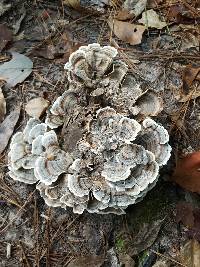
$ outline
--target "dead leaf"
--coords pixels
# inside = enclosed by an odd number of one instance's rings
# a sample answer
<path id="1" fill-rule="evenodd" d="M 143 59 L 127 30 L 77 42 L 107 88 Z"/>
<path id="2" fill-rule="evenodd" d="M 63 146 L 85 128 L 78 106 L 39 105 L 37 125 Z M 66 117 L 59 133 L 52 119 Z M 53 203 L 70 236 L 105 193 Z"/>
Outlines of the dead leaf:
<path id="1" fill-rule="evenodd" d="M 66 30 L 60 37 L 58 41 L 55 46 L 56 54 L 57 57 L 65 55 L 64 56 L 67 61 L 71 53 L 78 49 L 81 45 L 80 44 L 75 42 L 73 38 L 73 36 L 71 32 Z"/>
<path id="2" fill-rule="evenodd" d="M 199 267 L 200 261 L 200 245 L 197 240 L 193 239 L 193 240 L 188 241 L 180 251 L 180 259 L 181 263 L 188 267 Z"/>
<path id="3" fill-rule="evenodd" d="M 12 33 L 5 24 L 0 24 L 0 52 L 4 49 L 8 42 L 10 42 L 12 39 Z"/>
<path id="4" fill-rule="evenodd" d="M 41 115 L 43 115 L 46 110 L 48 107 L 50 103 L 49 102 L 49 101 L 41 97 L 37 97 L 39 98 L 35 98 L 29 101 L 26 105 L 25 109 L 28 115 L 35 118 L 39 119 Z"/>
<path id="5" fill-rule="evenodd" d="M 189 94 L 185 95 L 181 95 L 181 96 L 178 101 L 183 103 L 193 99 L 197 99 L 195 98 L 200 97 L 200 88 L 197 88 L 197 89 L 190 92 Z"/>
<path id="6" fill-rule="evenodd" d="M 196 34 L 191 33 L 188 31 L 179 35 L 182 40 L 182 43 L 179 51 L 185 51 L 192 48 L 197 50 L 198 52 L 199 46 L 199 36 Z"/>
<path id="7" fill-rule="evenodd" d="M 152 267 L 169 267 L 172 265 L 170 264 L 165 262 L 167 261 L 163 261 L 159 260 L 157 261 L 156 262 Z"/>
<path id="8" fill-rule="evenodd" d="M 132 256 L 131 258 L 128 254 L 120 253 L 119 252 L 118 258 L 119 256 L 120 266 L 127 267 L 135 267 L 135 262 L 132 258 Z"/>
<path id="9" fill-rule="evenodd" d="M 48 45 L 47 45 L 44 47 L 40 47 L 36 49 L 33 49 L 31 53 L 32 55 L 42 57 L 48 59 L 53 59 L 55 58 L 56 50 L 54 45 L 50 44 Z"/>
<path id="10" fill-rule="evenodd" d="M 197 76 L 200 71 L 200 66 L 195 66 L 189 65 L 187 66 L 186 66 L 183 72 L 183 91 L 186 93 L 188 93 L 193 82 Z"/>
<path id="11" fill-rule="evenodd" d="M 0 16 L 1 16 L 7 11 L 11 8 L 11 4 L 5 4 L 4 1 L 1 0 L 0 3 Z"/>
<path id="12" fill-rule="evenodd" d="M 109 20 L 108 22 L 109 26 L 116 36 L 123 41 L 124 41 L 132 45 L 136 45 L 141 43 L 143 32 L 144 34 L 145 28 L 145 27 L 140 25 L 132 24 L 128 22 L 119 21 L 115 19 L 113 20 Z"/>
<path id="13" fill-rule="evenodd" d="M 183 133 L 181 134 L 186 134 L 185 120 L 184 119 L 182 116 L 181 117 L 179 112 L 174 112 L 176 113 L 172 113 L 171 116 L 171 120 L 174 126 L 176 126 L 177 129 Z"/>
<path id="14" fill-rule="evenodd" d="M 148 7 L 151 8 L 157 8 L 158 6 L 163 4 L 163 0 L 148 0 Z"/>
<path id="15" fill-rule="evenodd" d="M 74 41 L 73 38 L 72 34 L 68 31 L 66 31 L 58 38 L 60 39 L 55 41 L 57 42 L 54 44 L 47 44 L 46 46 L 40 47 L 31 51 L 31 54 L 35 56 L 39 56 L 48 59 L 53 59 L 63 57 L 63 62 L 64 62 L 68 61 L 70 54 L 78 49 L 81 45 L 80 43 Z"/>
<path id="16" fill-rule="evenodd" d="M 200 209 L 195 207 L 190 203 L 184 202 L 182 202 L 178 204 L 176 208 L 176 219 L 177 223 L 183 222 L 181 223 L 188 229 L 186 232 L 187 236 L 190 238 L 194 238 L 200 241 Z"/>
<path id="17" fill-rule="evenodd" d="M 15 23 L 13 26 L 14 33 L 15 35 L 19 32 L 22 22 L 24 19 L 26 15 L 26 11 L 25 8 L 22 8 L 21 12 L 22 12 L 21 16 L 20 17 Z"/>
<path id="18" fill-rule="evenodd" d="M 65 0 L 62 2 L 66 5 L 71 7 L 75 9 L 80 9 L 80 0 Z"/>
<path id="19" fill-rule="evenodd" d="M 167 13 L 167 17 L 169 21 L 173 22 L 180 23 L 184 21 L 183 13 L 187 10 L 185 6 L 183 4 L 179 3 L 178 3 L 174 5 L 172 5 L 169 7 L 169 11 Z"/>
<path id="20" fill-rule="evenodd" d="M 177 204 L 176 211 L 176 219 L 177 223 L 181 222 L 185 225 L 184 226 L 191 228 L 194 226 L 194 221 L 193 206 L 189 203 L 185 202 L 181 202 Z"/>
<path id="21" fill-rule="evenodd" d="M 0 127 L 0 155 L 3 152 L 7 145 L 10 138 L 11 137 L 14 130 L 14 128 L 19 118 L 20 112 L 20 107 L 17 107 L 17 108 L 9 114 L 1 124 Z"/>
<path id="22" fill-rule="evenodd" d="M 184 103 L 193 99 L 195 99 L 198 97 L 200 97 L 200 79 L 199 81 L 200 73 L 200 68 L 199 66 L 189 65 L 184 68 L 183 67 L 182 81 L 181 86 L 180 84 L 179 88 L 175 88 L 174 92 L 174 96 L 178 101 L 179 102 Z M 180 121 L 180 124 L 183 124 L 183 119 L 181 118 L 179 119 L 180 116 L 176 114 L 172 115 L 172 120 L 177 122 Z"/>
<path id="23" fill-rule="evenodd" d="M 2 92 L 2 90 L 0 87 L 0 121 L 1 123 L 4 119 L 4 117 L 6 113 L 6 102 L 4 96 Z"/>
<path id="24" fill-rule="evenodd" d="M 126 11 L 127 10 L 136 17 L 140 15 L 143 11 L 145 8 L 147 4 L 147 0 L 126 0 L 123 5 L 123 7 Z"/>
<path id="25" fill-rule="evenodd" d="M 199 35 L 199 26 L 195 24 L 190 25 L 182 24 L 176 25 L 176 24 L 170 27 L 170 32 L 173 33 L 173 36 L 178 44 L 179 50 L 181 52 L 189 50 L 191 50 L 191 49 L 196 51 L 199 52 L 199 46 L 200 42 Z"/>
<path id="26" fill-rule="evenodd" d="M 75 9 L 75 10 L 82 11 L 91 12 L 104 13 L 105 11 L 105 7 L 110 4 L 109 2 L 111 1 L 107 0 L 98 0 L 94 1 L 71 0 L 64 0 L 63 3 L 64 4 Z"/>
<path id="27" fill-rule="evenodd" d="M 199 16 L 198 12 L 195 7 L 192 7 L 192 5 L 184 4 L 187 2 L 180 2 L 182 3 L 177 3 L 170 6 L 168 11 L 167 14 L 168 20 L 174 22 L 178 23 L 191 24 L 195 24 L 196 20 L 194 19 L 197 19 L 198 21 Z"/>
<path id="28" fill-rule="evenodd" d="M 185 189 L 190 191 L 199 193 L 200 195 L 200 150 L 196 152 L 192 153 L 183 158 L 178 160 L 175 170 L 171 179 Z"/>
<path id="29" fill-rule="evenodd" d="M 152 9 L 145 11 L 142 13 L 142 17 L 138 22 L 144 25 L 148 28 L 151 27 L 149 28 L 154 28 L 161 29 L 167 26 L 166 22 L 161 21 L 158 14 Z"/>
<path id="30" fill-rule="evenodd" d="M 150 223 L 146 223 L 142 224 L 138 232 L 137 233 L 131 234 L 131 238 L 127 236 L 127 238 L 124 238 L 122 235 L 122 239 L 123 237 L 125 241 L 124 247 L 125 246 L 126 253 L 131 256 L 131 257 L 136 255 L 150 247 L 155 241 L 157 237 L 160 230 L 160 228 L 163 222 L 163 220 L 155 220 L 154 222 Z"/>
<path id="31" fill-rule="evenodd" d="M 124 20 L 133 19 L 134 18 L 134 14 L 131 14 L 130 11 L 126 10 L 127 9 L 123 9 L 121 10 L 117 13 L 117 14 L 115 18 L 118 20 Z"/>
<path id="32" fill-rule="evenodd" d="M 13 87 L 17 84 L 22 82 L 30 75 L 32 71 L 33 65 L 32 61 L 27 57 L 23 55 L 16 52 L 12 52 L 12 59 L 8 62 L 5 63 L 0 66 L 0 79 L 6 81 L 8 86 Z"/>
<path id="33" fill-rule="evenodd" d="M 104 256 L 100 255 L 89 255 L 91 256 L 87 256 L 79 257 L 71 261 L 67 266 L 70 267 L 101 267 L 104 261 Z"/>

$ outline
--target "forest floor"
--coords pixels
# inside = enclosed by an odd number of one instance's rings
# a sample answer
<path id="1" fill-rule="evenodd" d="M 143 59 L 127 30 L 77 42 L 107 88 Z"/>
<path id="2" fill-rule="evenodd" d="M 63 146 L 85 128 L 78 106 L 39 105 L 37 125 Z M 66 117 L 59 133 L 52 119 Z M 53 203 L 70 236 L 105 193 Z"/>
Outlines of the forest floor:
<path id="1" fill-rule="evenodd" d="M 197 180 L 200 176 L 200 156 L 197 154 L 195 163 L 190 161 L 188 167 L 181 164 L 183 169 L 179 176 L 191 176 L 189 184 L 179 181 L 180 186 L 174 182 L 173 173 L 180 158 L 188 153 L 198 152 L 200 148 L 200 71 L 199 34 L 200 10 L 197 1 L 183 0 L 179 1 L 157 0 L 147 1 L 143 10 L 135 17 L 130 11 L 122 11 L 123 1 L 114 1 L 101 13 L 82 9 L 77 10 L 65 4 L 71 1 L 29 0 L 4 1 L 0 0 L 0 66 L 11 59 L 11 52 L 17 52 L 25 55 L 33 61 L 33 69 L 30 75 L 14 85 L 8 85 L 5 80 L 0 81 L 0 116 L 1 122 L 13 112 L 20 109 L 19 118 L 10 133 L 4 132 L 5 136 L 11 135 L 24 127 L 29 117 L 25 110 L 26 104 L 33 98 L 42 97 L 51 104 L 66 89 L 66 73 L 63 65 L 68 61 L 69 55 L 79 47 L 91 43 L 99 43 L 103 45 L 111 45 L 118 49 L 119 55 L 127 64 L 131 72 L 139 75 L 144 83 L 162 97 L 164 105 L 163 110 L 156 118 L 169 132 L 172 155 L 168 163 L 161 171 L 158 183 L 140 203 L 130 206 L 124 216 L 90 214 L 85 211 L 82 215 L 74 214 L 71 209 L 53 208 L 48 207 L 35 189 L 35 185 L 27 185 L 13 180 L 7 175 L 8 171 L 7 167 L 9 144 L 2 151 L 0 163 L 0 267 L 36 266 L 105 267 L 152 267 L 171 267 L 175 266 L 200 267 L 200 197 L 200 184 Z M 146 25 L 145 30 L 140 28 L 142 12 L 153 9 L 159 17 L 158 22 L 154 12 L 148 15 L 151 21 L 157 21 L 156 25 Z M 2 110 L 2 106 L 6 104 L 6 115 Z M 137 30 L 133 31 L 131 24 L 136 25 Z M 186 189 L 196 186 L 195 191 Z M 119 21 L 117 31 L 113 28 Z M 199 261 L 195 263 L 195 256 Z M 0 125 L 0 137 L 2 129 Z M 125 19 L 127 24 L 123 25 Z"/>

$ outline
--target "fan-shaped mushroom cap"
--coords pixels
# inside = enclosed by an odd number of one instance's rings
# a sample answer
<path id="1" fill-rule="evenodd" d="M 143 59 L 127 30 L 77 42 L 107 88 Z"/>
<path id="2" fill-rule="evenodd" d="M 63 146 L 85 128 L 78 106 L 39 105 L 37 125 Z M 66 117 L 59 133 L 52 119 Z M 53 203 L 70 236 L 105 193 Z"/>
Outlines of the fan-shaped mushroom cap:
<path id="1" fill-rule="evenodd" d="M 36 188 L 39 190 L 40 194 L 43 198 L 48 206 L 56 207 L 60 207 L 60 206 L 64 208 L 66 207 L 66 205 L 61 203 L 60 199 L 67 189 L 67 181 L 65 178 L 65 176 L 58 178 L 59 183 L 58 181 L 57 183 L 50 185 L 46 185 L 43 183 L 41 183 L 41 182 L 36 185 Z"/>
<path id="2" fill-rule="evenodd" d="M 138 118 L 144 118 L 148 116 L 156 116 L 161 111 L 163 107 L 161 99 L 153 92 L 146 89 L 142 89 L 141 85 L 133 75 L 128 72 L 128 67 L 123 61 L 116 59 L 117 53 L 116 49 L 108 46 L 102 47 L 98 44 L 89 44 L 91 45 L 81 47 L 75 52 L 71 54 L 69 61 L 65 66 L 65 68 L 68 72 L 68 78 L 72 85 L 70 90 L 67 91 L 55 101 L 45 122 L 52 128 L 56 128 L 63 123 L 63 116 L 69 115 L 70 109 L 77 107 L 79 100 L 85 96 L 88 99 L 92 101 L 96 98 L 97 100 L 101 98 L 104 104 L 110 105 L 118 112 L 128 115 L 138 115 Z M 75 91 L 79 96 L 72 95 Z"/>
<path id="3" fill-rule="evenodd" d="M 155 116 L 159 114 L 162 111 L 163 107 L 163 102 L 161 98 L 157 96 L 157 94 L 152 91 L 148 91 L 140 97 L 136 102 L 134 107 L 137 111 L 136 110 L 135 115 L 139 115 L 136 118 L 140 120 L 145 118 L 149 116 Z"/>
<path id="4" fill-rule="evenodd" d="M 29 135 L 32 129 L 32 127 L 36 127 L 39 123 L 39 121 L 35 119 L 30 119 L 27 124 L 23 132 L 19 132 L 15 134 L 12 138 L 10 146 L 10 150 L 8 154 L 9 167 L 9 175 L 15 180 L 31 184 L 37 182 L 37 178 L 34 175 L 34 170 L 33 170 L 36 158 L 35 155 L 31 155 L 31 147 L 29 142 L 33 135 L 33 133 L 36 137 L 37 133 L 35 132 L 36 131 L 32 132 L 31 138 Z M 38 135 L 40 134 L 40 129 L 37 128 L 39 132 Z"/>
<path id="5" fill-rule="evenodd" d="M 143 128 L 140 138 L 141 142 L 140 142 L 147 150 L 152 152 L 155 156 L 155 159 L 159 166 L 165 165 L 168 161 L 170 157 L 171 153 L 171 147 L 168 143 L 169 139 L 169 136 L 167 130 L 162 126 L 157 123 L 153 120 L 149 118 L 147 118 L 142 122 Z"/>
<path id="6" fill-rule="evenodd" d="M 68 70 L 68 78 L 70 82 L 75 82 L 82 85 L 83 84 L 88 87 L 93 87 L 98 81 L 102 75 L 104 75 L 111 65 L 113 58 L 117 55 L 117 51 L 115 48 L 108 46 L 102 47 L 98 44 L 93 43 L 87 46 L 83 46 L 78 49 L 75 53 L 72 53 L 67 64 L 66 63 L 64 68 Z"/>
<path id="7" fill-rule="evenodd" d="M 127 118 L 122 115 L 116 113 L 115 109 L 108 107 L 101 109 L 99 109 L 96 116 L 96 120 L 93 120 L 90 124 L 90 131 L 87 138 L 88 142 L 91 142 L 92 146 L 98 150 L 105 149 L 107 146 L 113 149 L 121 142 L 129 143 L 134 140 L 141 128 L 140 124 L 136 120 Z"/>
<path id="8" fill-rule="evenodd" d="M 22 182 L 31 184 L 36 182 L 39 180 L 49 185 L 53 182 L 56 181 L 59 175 L 67 170 L 69 166 L 72 162 L 72 160 L 69 154 L 60 149 L 57 139 L 57 136 L 54 131 L 47 132 L 47 125 L 39 121 L 34 119 L 30 119 L 27 124 L 23 132 L 16 133 L 13 137 L 11 142 L 10 149 L 8 154 L 9 158 L 9 165 L 10 175 L 13 179 L 18 180 Z"/>
<path id="9" fill-rule="evenodd" d="M 62 96 L 58 97 L 57 99 L 52 106 L 50 110 L 50 114 L 48 114 L 47 119 L 46 117 L 45 123 L 52 129 L 56 128 L 63 124 L 65 119 L 65 115 L 68 114 L 68 116 L 72 113 L 77 106 L 78 103 L 76 94 L 73 92 L 69 91 L 64 92 Z"/>

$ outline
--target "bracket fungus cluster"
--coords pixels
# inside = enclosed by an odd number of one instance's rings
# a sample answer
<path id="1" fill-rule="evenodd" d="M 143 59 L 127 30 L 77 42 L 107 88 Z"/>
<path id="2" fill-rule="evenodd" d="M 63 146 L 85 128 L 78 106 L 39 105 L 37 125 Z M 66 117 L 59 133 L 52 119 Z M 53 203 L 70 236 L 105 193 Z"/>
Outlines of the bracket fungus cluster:
<path id="1" fill-rule="evenodd" d="M 128 72 L 127 64 L 116 58 L 118 50 L 109 46 L 102 47 L 97 44 L 91 44 L 81 47 L 69 57 L 69 61 L 65 66 L 68 76 L 68 88 L 53 104 L 48 112 L 44 123 L 32 118 L 28 122 L 23 132 L 19 132 L 14 135 L 11 142 L 9 156 L 9 173 L 11 178 L 25 183 L 32 184 L 37 182 L 36 186 L 47 205 L 57 207 L 72 207 L 75 213 L 81 213 L 85 210 L 92 213 L 108 213 L 123 214 L 128 206 L 141 200 L 145 195 L 155 184 L 158 178 L 160 167 L 166 164 L 170 156 L 171 148 L 168 143 L 169 137 L 167 130 L 161 125 L 154 121 L 151 117 L 157 115 L 162 109 L 162 102 L 155 92 L 143 88 L 132 74 Z"/>

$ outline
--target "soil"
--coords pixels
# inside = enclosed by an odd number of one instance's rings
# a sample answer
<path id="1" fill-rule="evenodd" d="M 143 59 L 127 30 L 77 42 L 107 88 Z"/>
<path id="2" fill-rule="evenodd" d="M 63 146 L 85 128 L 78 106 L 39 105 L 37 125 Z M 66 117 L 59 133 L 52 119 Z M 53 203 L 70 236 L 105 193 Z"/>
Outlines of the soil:
<path id="1" fill-rule="evenodd" d="M 161 122 L 170 134 L 170 143 L 173 149 L 171 158 L 167 165 L 161 171 L 159 181 L 141 202 L 128 208 L 126 215 L 120 216 L 111 214 L 107 215 L 90 214 L 86 212 L 82 215 L 74 214 L 71 209 L 53 208 L 48 207 L 35 189 L 35 185 L 28 185 L 13 181 L 7 174 L 7 148 L 1 156 L 0 165 L 1 178 L 0 188 L 0 267 L 39 266 L 68 266 L 72 260 L 83 256 L 98 255 L 103 255 L 104 261 L 100 266 L 116 266 L 113 258 L 122 255 L 129 255 L 134 261 L 136 266 L 152 266 L 160 257 L 155 251 L 167 256 L 176 258 L 181 246 L 188 237 L 185 232 L 185 228 L 177 224 L 175 217 L 176 205 L 181 201 L 188 201 L 198 206 L 200 196 L 186 191 L 169 181 L 174 169 L 176 157 L 185 150 L 196 151 L 200 149 L 200 99 L 198 98 L 185 102 L 179 102 L 178 98 L 183 84 L 182 77 L 185 66 L 200 63 L 198 51 L 193 48 L 185 51 L 178 50 L 176 40 L 171 41 L 172 36 L 167 32 L 163 34 L 158 30 L 151 30 L 144 34 L 141 45 L 131 46 L 113 36 L 106 22 L 108 18 L 114 11 L 110 8 L 103 14 L 95 14 L 80 12 L 63 5 L 63 1 L 29 1 L 18 0 L 14 1 L 4 1 L 12 5 L 0 18 L 0 23 L 6 23 L 12 31 L 18 27 L 18 31 L 13 40 L 1 53 L 4 57 L 10 50 L 25 54 L 33 61 L 34 69 L 31 75 L 23 82 L 13 88 L 9 88 L 2 81 L 2 87 L 6 102 L 8 115 L 17 106 L 21 105 L 21 115 L 14 132 L 23 129 L 29 117 L 25 111 L 25 104 L 31 99 L 37 97 L 43 97 L 51 103 L 66 90 L 66 74 L 63 67 L 70 53 L 81 45 L 98 42 L 102 45 L 115 44 L 119 47 L 119 57 L 126 58 L 132 72 L 139 76 L 146 86 L 157 92 L 163 98 L 164 104 L 163 110 L 155 120 Z M 60 46 L 56 53 L 52 55 L 46 49 L 47 45 Z M 64 32 L 71 43 L 70 48 L 61 41 Z M 179 266 L 171 260 L 168 266 Z M 121 261 L 121 266 L 130 267 Z M 114 256 L 110 254 L 111 249 L 114 249 Z M 157 47 L 153 44 L 157 41 Z"/>

